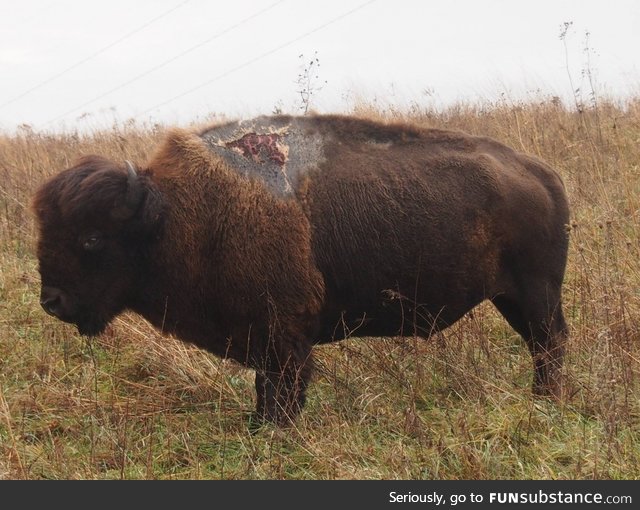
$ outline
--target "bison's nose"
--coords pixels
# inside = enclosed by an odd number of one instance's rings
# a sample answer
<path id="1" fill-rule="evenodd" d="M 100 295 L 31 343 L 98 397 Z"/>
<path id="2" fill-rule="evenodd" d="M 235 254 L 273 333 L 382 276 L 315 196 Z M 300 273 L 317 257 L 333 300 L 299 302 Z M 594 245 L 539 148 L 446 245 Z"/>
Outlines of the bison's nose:
<path id="1" fill-rule="evenodd" d="M 64 293 L 59 289 L 51 287 L 43 287 L 41 293 L 40 304 L 47 313 L 58 318 L 60 318 L 66 315 L 65 304 L 66 301 Z"/>

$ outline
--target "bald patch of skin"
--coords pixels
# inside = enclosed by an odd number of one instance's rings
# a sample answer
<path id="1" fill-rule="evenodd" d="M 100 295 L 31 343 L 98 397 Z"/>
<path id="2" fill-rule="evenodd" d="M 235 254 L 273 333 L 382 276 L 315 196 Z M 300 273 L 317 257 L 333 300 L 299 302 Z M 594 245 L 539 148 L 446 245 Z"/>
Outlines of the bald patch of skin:
<path id="1" fill-rule="evenodd" d="M 230 169 L 245 177 L 261 181 L 269 192 L 281 198 L 292 197 L 302 178 L 320 165 L 326 160 L 324 148 L 326 141 L 320 133 L 311 131 L 295 117 L 260 117 L 249 121 L 228 123 L 210 128 L 200 134 L 202 139 L 210 150 L 223 159 Z"/>

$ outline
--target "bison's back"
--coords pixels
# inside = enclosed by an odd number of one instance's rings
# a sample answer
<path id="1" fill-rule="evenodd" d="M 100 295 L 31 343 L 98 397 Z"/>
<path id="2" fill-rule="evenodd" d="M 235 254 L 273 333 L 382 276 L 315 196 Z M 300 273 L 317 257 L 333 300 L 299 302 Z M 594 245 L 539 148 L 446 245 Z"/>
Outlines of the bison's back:
<path id="1" fill-rule="evenodd" d="M 425 334 L 450 324 L 482 300 L 510 292 L 523 274 L 561 284 L 566 260 L 568 210 L 563 186 L 556 173 L 541 161 L 516 152 L 494 140 L 451 131 L 419 128 L 408 124 L 386 124 L 343 116 L 286 117 L 275 116 L 225 124 L 199 133 L 208 149 L 223 159 L 230 170 L 251 181 L 257 181 L 273 199 L 298 203 L 310 226 L 313 259 L 324 280 L 325 298 L 319 342 L 341 337 L 357 326 L 359 335 L 391 335 L 410 331 Z"/>

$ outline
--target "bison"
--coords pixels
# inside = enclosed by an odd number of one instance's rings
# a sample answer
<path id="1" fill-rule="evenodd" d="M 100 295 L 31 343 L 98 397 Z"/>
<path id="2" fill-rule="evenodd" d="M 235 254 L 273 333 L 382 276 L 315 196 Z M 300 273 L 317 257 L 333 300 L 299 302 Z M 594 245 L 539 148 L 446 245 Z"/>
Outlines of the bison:
<path id="1" fill-rule="evenodd" d="M 257 416 L 281 424 L 295 417 L 303 405 L 313 366 L 312 345 L 340 340 L 348 336 L 371 337 L 412 335 L 425 337 L 450 325 L 488 298 L 527 344 L 533 357 L 535 394 L 558 395 L 567 328 L 561 308 L 561 290 L 567 257 L 569 209 L 563 184 L 558 174 L 540 159 L 520 153 L 490 138 L 437 129 L 426 129 L 405 123 L 382 123 L 340 115 L 270 116 L 212 126 L 199 131 L 171 130 L 144 167 L 89 155 L 43 184 L 33 199 L 40 232 L 37 247 L 41 280 L 41 305 L 47 313 L 76 326 L 81 334 L 98 335 L 121 311 L 133 310 L 163 332 L 256 370 Z"/>

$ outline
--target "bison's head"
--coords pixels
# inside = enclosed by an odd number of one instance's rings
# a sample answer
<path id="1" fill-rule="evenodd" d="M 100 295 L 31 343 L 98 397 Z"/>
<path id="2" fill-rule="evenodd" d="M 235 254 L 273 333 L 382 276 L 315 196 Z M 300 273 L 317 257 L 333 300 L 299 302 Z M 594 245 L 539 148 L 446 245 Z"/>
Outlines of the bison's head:
<path id="1" fill-rule="evenodd" d="M 130 162 L 120 166 L 104 158 L 90 156 L 79 161 L 77 165 L 62 172 L 43 185 L 36 193 L 33 205 L 39 223 L 38 256 L 42 287 L 41 292 L 41 304 L 46 312 L 66 322 L 75 324 L 81 334 L 94 335 L 101 333 L 111 319 L 130 305 L 144 271 L 149 248 L 159 234 L 163 213 L 163 202 L 160 194 L 147 176 L 138 174 Z"/>

